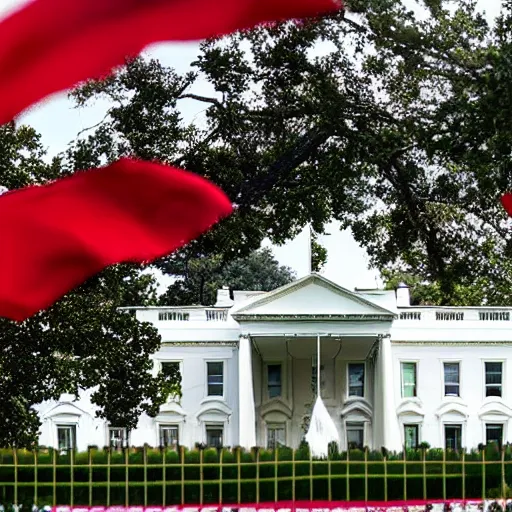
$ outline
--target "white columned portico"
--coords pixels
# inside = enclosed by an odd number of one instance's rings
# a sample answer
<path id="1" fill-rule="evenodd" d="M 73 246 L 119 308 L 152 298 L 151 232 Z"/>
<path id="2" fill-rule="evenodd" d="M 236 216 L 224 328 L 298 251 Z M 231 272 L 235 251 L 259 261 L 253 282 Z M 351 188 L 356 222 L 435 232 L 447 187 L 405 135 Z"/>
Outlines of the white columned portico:
<path id="1" fill-rule="evenodd" d="M 239 443 L 241 447 L 249 450 L 256 446 L 256 422 L 252 364 L 252 347 L 250 337 L 246 335 L 242 335 L 239 340 L 238 368 L 239 422 Z"/>
<path id="2" fill-rule="evenodd" d="M 375 367 L 374 402 L 374 448 L 377 449 L 385 448 L 390 451 L 400 451 L 402 448 L 401 437 L 395 403 L 394 392 L 393 367 L 391 340 L 389 336 L 379 336 L 378 350 Z"/>

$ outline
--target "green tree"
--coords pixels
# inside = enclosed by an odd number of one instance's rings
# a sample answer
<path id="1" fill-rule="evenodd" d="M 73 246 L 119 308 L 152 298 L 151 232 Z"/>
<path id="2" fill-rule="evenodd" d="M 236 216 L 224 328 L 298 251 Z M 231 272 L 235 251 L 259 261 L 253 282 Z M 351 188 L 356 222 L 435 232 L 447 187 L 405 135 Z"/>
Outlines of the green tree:
<path id="1" fill-rule="evenodd" d="M 58 400 L 62 393 L 77 393 L 84 389 L 93 389 L 92 400 L 98 407 L 99 415 L 115 426 L 133 428 L 142 412 L 155 416 L 170 391 L 180 392 L 180 375 L 160 375 L 153 378 L 150 355 L 159 349 L 161 340 L 157 330 L 148 323 L 140 323 L 131 313 L 118 311 L 120 306 L 144 305 L 156 302 L 155 286 L 152 277 L 144 274 L 135 266 L 121 265 L 110 268 L 89 280 L 50 308 L 21 323 L 0 318 L 0 393 L 2 400 L 0 407 L 0 446 L 30 447 L 37 443 L 40 421 L 35 405 L 47 400 Z M 73 169 L 63 170 L 59 158 L 45 164 L 45 152 L 41 145 L 40 138 L 30 127 L 10 125 L 0 128 L 0 184 L 11 190 L 34 183 L 43 183 Z"/>
<path id="2" fill-rule="evenodd" d="M 164 305 L 191 305 L 195 304 L 212 305 L 216 302 L 216 291 L 226 285 L 232 290 L 259 291 L 270 291 L 289 283 L 295 279 L 295 274 L 291 269 L 285 266 L 280 266 L 269 247 L 252 252 L 248 257 L 238 258 L 225 263 L 219 255 L 208 258 L 198 258 L 186 261 L 186 263 L 166 260 L 160 264 L 161 269 L 167 273 L 179 277 L 160 298 L 160 303 Z"/>
<path id="3" fill-rule="evenodd" d="M 338 220 L 368 252 L 373 266 L 384 272 L 413 274 L 432 291 L 431 299 L 437 303 L 510 304 L 509 284 L 512 277 L 512 238 L 498 197 L 511 186 L 510 70 L 512 17 L 510 0 L 504 1 L 502 16 L 491 27 L 472 0 L 417 0 L 421 17 L 399 0 L 348 0 L 352 15 L 346 12 L 310 22 L 278 24 L 203 43 L 192 73 L 182 76 L 154 61 L 134 60 L 113 79 L 88 84 L 74 95 L 81 106 L 101 94 L 114 103 L 103 123 L 86 138 L 76 142 L 68 154 L 89 163 L 128 154 L 159 159 L 185 167 L 217 182 L 237 204 L 237 213 L 172 259 L 197 259 L 217 254 L 225 261 L 252 253 L 268 235 L 277 244 L 292 238 L 309 222 L 318 234 L 329 219 Z M 182 101 L 195 101 L 205 106 L 206 125 L 188 125 L 182 121 L 178 107 Z M 193 88 L 198 76 L 205 77 L 215 91 L 210 98 L 194 94 Z"/>

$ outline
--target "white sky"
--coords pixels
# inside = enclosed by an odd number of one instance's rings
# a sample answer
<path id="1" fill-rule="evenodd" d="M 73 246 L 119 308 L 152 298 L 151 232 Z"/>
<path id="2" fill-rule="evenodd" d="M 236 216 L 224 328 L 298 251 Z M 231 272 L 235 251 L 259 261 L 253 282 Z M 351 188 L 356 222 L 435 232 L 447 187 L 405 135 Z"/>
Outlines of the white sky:
<path id="1" fill-rule="evenodd" d="M 50 155 L 54 155 L 65 149 L 67 145 L 79 131 L 93 125 L 102 119 L 108 106 L 106 102 L 97 101 L 93 106 L 80 110 L 74 109 L 66 94 L 59 94 L 35 107 L 24 115 L 21 121 L 34 127 L 42 136 L 43 143 L 48 149 Z M 377 272 L 368 269 L 368 258 L 366 253 L 355 241 L 349 231 L 340 232 L 339 227 L 335 222 L 325 228 L 330 235 L 319 240 L 328 249 L 328 261 L 323 272 L 326 277 L 349 289 L 374 287 L 380 283 Z M 149 56 L 157 58 L 164 64 L 174 67 L 178 72 L 187 71 L 190 63 L 198 54 L 198 44 L 166 44 L 152 47 L 146 52 Z M 274 247 L 274 254 L 281 264 L 292 267 L 300 277 L 308 273 L 308 230 L 304 230 L 302 234 L 284 246 Z M 489 18 L 493 19 L 499 11 L 501 0 L 479 0 L 479 7 L 487 12 Z M 28 0 L 0 0 L 0 17 L 25 4 Z M 190 119 L 198 115 L 198 106 L 194 101 L 182 104 L 184 117 Z M 208 94 L 211 90 L 206 81 L 195 85 L 193 91 L 199 94 Z M 413 0 L 406 0 L 408 4 L 414 4 Z"/>

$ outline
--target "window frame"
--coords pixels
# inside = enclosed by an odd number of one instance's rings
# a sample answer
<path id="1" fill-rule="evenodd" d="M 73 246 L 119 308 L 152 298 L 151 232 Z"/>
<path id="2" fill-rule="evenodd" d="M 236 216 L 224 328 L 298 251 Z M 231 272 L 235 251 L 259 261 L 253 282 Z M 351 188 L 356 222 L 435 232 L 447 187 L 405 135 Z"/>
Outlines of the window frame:
<path id="1" fill-rule="evenodd" d="M 123 427 L 119 427 L 108 425 L 107 428 L 107 445 L 111 449 L 121 450 L 129 446 L 129 439 L 130 433 L 127 428 Z M 115 430 L 124 431 L 124 435 L 122 437 L 121 443 L 121 447 L 116 447 L 112 445 L 111 431 Z"/>
<path id="2" fill-rule="evenodd" d="M 286 422 L 269 422 L 265 424 L 266 446 L 268 450 L 272 450 L 282 448 L 287 446 L 287 427 Z M 271 430 L 278 430 L 276 429 L 283 430 L 284 434 L 284 441 L 282 446 L 278 446 L 270 447 L 269 442 L 269 434 Z"/>
<path id="3" fill-rule="evenodd" d="M 505 361 L 501 359 L 483 359 L 483 393 L 484 399 L 493 398 L 501 398 L 503 401 L 505 398 L 505 392 L 506 388 L 505 381 Z M 487 392 L 488 388 L 493 386 L 496 387 L 496 384 L 487 384 L 487 372 L 486 365 L 489 363 L 501 364 L 501 376 L 500 391 L 500 395 L 488 395 Z"/>
<path id="4" fill-rule="evenodd" d="M 416 450 L 420 447 L 419 446 L 421 443 L 420 439 L 420 435 L 421 431 L 419 423 L 404 423 L 403 425 L 404 445 L 404 449 L 409 450 Z M 416 431 L 416 446 L 414 447 L 407 447 L 407 441 L 406 430 L 409 428 L 414 428 Z"/>
<path id="5" fill-rule="evenodd" d="M 205 395 L 207 398 L 224 400 L 225 398 L 227 384 L 226 383 L 226 367 L 227 367 L 225 359 L 206 359 L 205 362 Z M 210 363 L 218 364 L 222 364 L 222 394 L 218 395 L 209 393 L 209 374 L 208 369 Z"/>
<path id="6" fill-rule="evenodd" d="M 284 365 L 282 361 L 273 361 L 265 363 L 265 367 L 266 399 L 271 400 L 285 397 L 284 396 Z M 275 396 L 270 396 L 270 386 L 271 386 L 269 378 L 269 368 L 272 366 L 280 366 L 280 393 Z"/>
<path id="7" fill-rule="evenodd" d="M 489 445 L 488 437 L 487 434 L 487 430 L 489 426 L 493 426 L 500 427 L 501 431 L 501 441 L 499 444 L 500 449 L 504 444 L 505 442 L 505 434 L 506 430 L 505 427 L 505 423 L 501 422 L 485 421 L 484 424 L 485 446 Z"/>
<path id="8" fill-rule="evenodd" d="M 356 360 L 352 361 L 348 361 L 346 365 L 346 390 L 347 398 L 364 399 L 367 395 L 367 366 L 365 360 L 359 361 Z M 354 395 L 350 394 L 350 365 L 363 365 L 363 387 L 362 385 L 363 395 Z"/>
<path id="9" fill-rule="evenodd" d="M 443 397 L 460 398 L 461 396 L 461 380 L 462 382 L 461 361 L 459 360 L 442 360 L 442 368 L 443 390 Z M 446 365 L 458 365 L 458 394 L 447 394 L 446 389 L 447 385 L 454 386 L 455 384 L 451 384 L 447 383 L 446 379 L 446 375 L 445 371 Z"/>
<path id="10" fill-rule="evenodd" d="M 161 448 L 172 449 L 178 450 L 180 445 L 180 425 L 177 423 L 158 423 L 157 427 L 158 443 Z M 175 446 L 171 445 L 166 445 L 162 443 L 162 429 L 176 429 L 177 433 L 177 443 Z"/>
<path id="11" fill-rule="evenodd" d="M 163 370 L 163 365 L 167 363 L 175 363 L 179 365 L 179 371 L 181 379 L 181 385 L 183 385 L 183 360 L 173 359 L 167 359 L 158 359 L 157 374 L 160 374 Z M 179 395 L 172 395 L 170 393 L 166 403 L 173 403 L 171 402 L 179 403 L 180 399 Z M 183 388 L 182 391 L 183 393 Z"/>
<path id="12" fill-rule="evenodd" d="M 350 420 L 345 421 L 345 437 L 347 450 L 354 449 L 358 449 L 363 450 L 366 442 L 366 425 L 364 421 Z M 348 436 L 349 431 L 362 431 L 362 446 L 355 448 L 350 448 L 350 444 Z"/>
<path id="13" fill-rule="evenodd" d="M 444 448 L 446 450 L 450 449 L 456 451 L 461 451 L 463 448 L 463 444 L 464 426 L 462 423 L 452 422 L 444 422 L 443 425 Z M 459 428 L 460 432 L 460 446 L 456 448 L 448 448 L 447 443 L 447 429 L 450 428 L 455 428 L 455 427 Z"/>
<path id="14" fill-rule="evenodd" d="M 55 424 L 56 442 L 56 446 L 59 452 L 63 452 L 76 451 L 77 449 L 77 432 L 78 428 L 76 423 L 64 423 L 58 422 Z M 72 433 L 72 448 L 60 448 L 59 443 L 59 429 L 71 429 Z"/>
<path id="15" fill-rule="evenodd" d="M 209 423 L 205 425 L 205 443 L 206 447 L 211 448 L 222 448 L 226 445 L 225 441 L 226 431 L 225 425 L 221 423 Z M 220 446 L 215 446 L 208 443 L 208 430 L 218 430 L 222 432 L 221 437 L 221 442 Z"/>
<path id="16" fill-rule="evenodd" d="M 417 398 L 419 389 L 418 383 L 419 381 L 419 366 L 418 361 L 410 360 L 400 360 L 400 376 L 401 394 L 401 398 L 404 399 Z M 408 364 L 414 365 L 415 371 L 414 390 L 414 394 L 411 396 L 405 396 L 404 369 L 404 365 Z"/>

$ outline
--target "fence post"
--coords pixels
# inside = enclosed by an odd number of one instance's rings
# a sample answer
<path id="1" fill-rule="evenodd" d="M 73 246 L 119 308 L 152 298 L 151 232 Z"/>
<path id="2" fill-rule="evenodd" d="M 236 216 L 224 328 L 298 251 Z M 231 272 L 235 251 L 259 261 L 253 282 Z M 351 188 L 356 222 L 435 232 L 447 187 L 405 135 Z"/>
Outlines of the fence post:
<path id="1" fill-rule="evenodd" d="M 161 448 L 162 452 L 162 477 L 162 506 L 165 507 L 166 505 L 166 496 L 167 468 L 167 463 L 166 458 L 167 450 L 167 446 L 164 446 Z"/>
<path id="2" fill-rule="evenodd" d="M 204 451 L 202 448 L 199 453 L 200 457 L 199 461 L 200 479 L 200 496 L 199 500 L 201 505 L 203 504 L 204 484 L 204 472 L 203 465 L 204 455 Z"/>
<path id="3" fill-rule="evenodd" d="M 277 445 L 276 444 L 275 450 L 274 481 L 274 500 L 277 504 L 279 495 L 278 490 L 278 481 L 279 459 L 279 449 Z"/>
<path id="4" fill-rule="evenodd" d="M 313 460 L 311 450 L 309 450 L 309 492 L 310 500 L 313 501 L 314 492 L 313 479 Z"/>
<path id="5" fill-rule="evenodd" d="M 261 450 L 257 449 L 256 456 L 256 503 L 259 504 L 260 500 L 260 451 Z"/>
<path id="6" fill-rule="evenodd" d="M 295 449 L 292 449 L 292 503 L 295 503 L 296 495 L 296 461 L 295 456 L 296 458 L 296 453 Z"/>
<path id="7" fill-rule="evenodd" d="M 404 490 L 403 495 L 404 501 L 407 501 L 407 450 L 405 446 L 404 445 L 403 456 L 403 480 Z"/>
<path id="8" fill-rule="evenodd" d="M 505 470 L 505 448 L 503 445 L 501 448 L 501 497 L 502 499 L 506 499 L 506 491 Z"/>
<path id="9" fill-rule="evenodd" d="M 463 450 L 462 453 L 462 496 L 463 502 L 465 502 L 466 496 L 466 484 L 465 480 L 466 476 L 465 461 L 465 450 Z"/>
<path id="10" fill-rule="evenodd" d="M 485 447 L 482 451 L 482 500 L 485 500 L 486 496 L 486 466 Z"/>
<path id="11" fill-rule="evenodd" d="M 220 452 L 219 461 L 219 504 L 222 505 L 223 499 L 223 487 L 222 483 L 223 479 L 223 459 L 224 449 L 222 448 Z"/>
<path id="12" fill-rule="evenodd" d="M 88 494 L 89 507 L 92 507 L 93 501 L 93 489 L 92 482 L 93 484 L 92 472 L 92 451 L 91 447 L 88 447 L 88 475 L 89 479 Z"/>
<path id="13" fill-rule="evenodd" d="M 110 507 L 111 503 L 111 453 L 111 449 L 110 446 L 107 450 L 107 507 Z"/>
<path id="14" fill-rule="evenodd" d="M 423 500 L 426 501 L 427 499 L 427 473 L 426 468 L 427 470 L 426 455 L 426 449 L 424 448 L 422 449 L 423 463 Z"/>
<path id="15" fill-rule="evenodd" d="M 57 469 L 56 451 L 54 448 L 52 451 L 52 458 L 53 490 L 53 506 L 56 507 L 57 505 L 57 495 L 56 497 L 57 492 L 56 488 L 57 484 L 57 477 L 56 472 L 57 474 L 56 467 Z"/>
<path id="16" fill-rule="evenodd" d="M 443 500 L 446 500 L 446 450 L 443 450 L 442 469 L 442 482 L 443 496 Z"/>
<path id="17" fill-rule="evenodd" d="M 147 457 L 148 445 L 144 443 L 143 450 L 143 465 L 144 483 L 143 481 L 144 489 L 144 506 L 147 507 L 147 493 L 148 489 L 147 466 Z M 110 485 L 110 480 L 109 483 Z"/>
<path id="18" fill-rule="evenodd" d="M 384 473 L 384 501 L 387 502 L 388 500 L 388 488 L 387 469 L 387 455 L 384 455 L 383 459 Z"/>
<path id="19" fill-rule="evenodd" d="M 34 503 L 37 507 L 38 503 L 38 450 L 34 448 L 33 452 L 34 462 Z"/>
<path id="20" fill-rule="evenodd" d="M 241 504 L 241 449 L 239 446 L 237 449 L 237 504 Z"/>
<path id="21" fill-rule="evenodd" d="M 14 474 L 14 503 L 17 507 L 19 505 L 18 500 L 18 460 L 17 449 L 13 447 Z"/>
<path id="22" fill-rule="evenodd" d="M 350 462 L 349 451 L 349 447 L 347 447 L 346 458 L 346 501 L 350 501 Z"/>
<path id="23" fill-rule="evenodd" d="M 369 449 L 365 448 L 364 457 L 364 472 L 365 470 L 364 476 L 365 480 L 364 481 L 365 503 L 369 502 L 368 501 L 368 450 Z"/>
<path id="24" fill-rule="evenodd" d="M 70 450 L 70 503 L 71 501 L 70 506 L 73 507 L 74 505 L 74 467 L 75 453 L 75 449 Z"/>
<path id="25" fill-rule="evenodd" d="M 331 456 L 332 458 L 332 452 L 331 452 L 329 453 L 328 454 L 328 500 L 332 502 L 332 469 L 331 464 L 332 466 L 332 461 Z"/>
<path id="26" fill-rule="evenodd" d="M 125 475 L 125 507 L 129 507 L 129 447 L 125 445 L 124 449 Z"/>
<path id="27" fill-rule="evenodd" d="M 180 459 L 181 463 L 181 505 L 185 505 L 185 451 L 184 446 L 181 446 L 180 449 L 181 455 Z"/>

